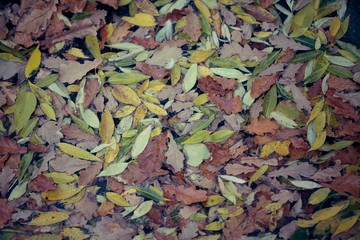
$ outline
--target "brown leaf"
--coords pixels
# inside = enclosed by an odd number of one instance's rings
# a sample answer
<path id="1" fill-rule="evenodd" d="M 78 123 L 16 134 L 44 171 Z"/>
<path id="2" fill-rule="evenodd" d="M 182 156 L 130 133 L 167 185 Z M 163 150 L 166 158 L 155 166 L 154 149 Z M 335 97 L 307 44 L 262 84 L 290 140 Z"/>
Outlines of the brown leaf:
<path id="1" fill-rule="evenodd" d="M 310 177 L 315 173 L 317 169 L 312 165 L 306 162 L 298 165 L 299 164 L 294 163 L 287 167 L 282 167 L 281 169 L 273 171 L 268 174 L 269 177 L 276 177 L 281 176 L 286 178 L 290 177 L 289 176 L 298 180 L 301 180 L 301 176 L 306 177 Z"/>
<path id="2" fill-rule="evenodd" d="M 360 88 L 355 82 L 349 79 L 338 77 L 334 75 L 335 76 L 330 77 L 326 82 L 329 86 L 331 88 L 338 92 L 343 91 L 359 90 Z"/>
<path id="3" fill-rule="evenodd" d="M 260 120 L 256 119 L 252 119 L 251 124 L 243 127 L 243 129 L 252 134 L 263 135 L 266 133 L 270 133 L 274 134 L 276 131 L 276 130 L 280 128 L 280 125 L 268 118 L 263 118 Z"/>
<path id="4" fill-rule="evenodd" d="M 87 2 L 86 0 L 60 0 L 61 4 L 62 4 L 68 7 L 71 12 L 75 13 L 79 13 L 83 12 L 83 10 Z"/>
<path id="5" fill-rule="evenodd" d="M 256 170 L 256 168 L 255 167 L 240 165 L 242 164 L 227 164 L 225 168 L 227 174 L 233 175 L 246 174 L 251 172 L 255 172 Z"/>
<path id="6" fill-rule="evenodd" d="M 96 95 L 99 91 L 101 87 L 97 79 L 95 78 L 91 78 L 87 79 L 84 89 L 85 96 L 83 106 L 86 110 L 94 99 Z"/>
<path id="7" fill-rule="evenodd" d="M 235 55 L 239 56 L 241 61 L 254 60 L 255 57 L 260 58 L 264 57 L 269 53 L 261 51 L 257 49 L 251 49 L 251 47 L 247 44 L 245 44 L 243 48 L 240 44 L 236 42 L 232 42 L 230 46 L 230 44 L 224 44 L 220 51 L 222 57 L 230 57 Z"/>
<path id="8" fill-rule="evenodd" d="M 10 185 L 10 184 L 12 180 L 14 176 L 15 178 L 15 172 L 14 170 L 9 168 L 10 167 L 1 167 L 0 178 L 0 192 L 1 196 L 6 196 L 4 195 L 8 192 Z"/>
<path id="9" fill-rule="evenodd" d="M 58 0 L 51 0 L 48 2 L 38 1 L 28 14 L 23 15 L 18 24 L 16 28 L 16 30 L 22 32 L 32 34 L 36 34 L 42 29 L 46 29 L 50 19 L 52 15 L 56 10 L 57 9 L 56 5 L 58 2 Z"/>
<path id="10" fill-rule="evenodd" d="M 17 153 L 25 153 L 27 152 L 27 148 L 25 147 L 21 147 L 19 143 L 13 142 L 11 138 L 7 136 L 0 136 L 0 154 Z"/>
<path id="11" fill-rule="evenodd" d="M 288 49 L 297 51 L 300 50 L 310 50 L 310 48 L 302 45 L 300 43 L 294 42 L 296 41 L 292 38 L 289 38 L 284 35 L 285 34 L 280 33 L 277 35 L 272 35 L 269 39 L 270 43 L 276 47 L 276 48 Z"/>
<path id="12" fill-rule="evenodd" d="M 359 119 L 358 113 L 357 113 L 352 105 L 348 102 L 343 102 L 341 98 L 334 97 L 334 93 L 332 90 L 328 90 L 326 99 L 329 106 L 333 107 L 333 112 L 338 114 L 342 114 L 347 118 Z"/>
<path id="13" fill-rule="evenodd" d="M 201 35 L 201 27 L 198 16 L 197 15 L 193 10 L 193 9 L 189 4 L 188 6 L 189 12 L 186 16 L 186 19 L 187 23 L 183 30 L 183 32 L 187 34 L 193 42 L 197 42 Z"/>
<path id="14" fill-rule="evenodd" d="M 123 40 L 130 32 L 129 30 L 132 26 L 133 25 L 127 22 L 124 22 L 120 25 L 116 25 L 115 24 L 113 33 L 110 37 L 108 41 L 111 44 L 119 43 L 123 41 Z"/>
<path id="15" fill-rule="evenodd" d="M 159 22 L 159 26 L 164 26 L 167 21 L 170 20 L 171 22 L 175 22 L 181 19 L 182 17 L 187 15 L 189 11 L 189 9 L 188 8 L 184 8 L 180 10 L 178 9 L 174 9 L 171 13 L 167 13 L 164 17 L 163 16 Z"/>
<path id="16" fill-rule="evenodd" d="M 102 162 L 96 162 L 94 163 L 93 163 L 85 169 L 80 171 L 79 182 L 80 185 L 85 185 L 83 186 L 90 185 L 96 180 L 96 177 L 100 172 L 102 168 Z"/>
<path id="17" fill-rule="evenodd" d="M 15 211 L 13 210 L 15 209 L 11 206 L 7 204 L 7 199 L 0 199 L 0 229 L 5 228 L 3 227 L 7 225 L 6 224 L 11 218 L 11 212 Z"/>
<path id="18" fill-rule="evenodd" d="M 102 3 L 103 4 L 107 5 L 114 8 L 116 11 L 118 8 L 118 1 L 116 0 L 97 0 L 97 1 Z"/>
<path id="19" fill-rule="evenodd" d="M 67 83 L 71 84 L 85 76 L 89 71 L 95 68 L 102 63 L 102 59 L 96 59 L 93 61 L 86 61 L 82 64 L 76 61 L 69 61 L 65 63 L 61 63 L 59 67 L 59 80 L 63 83 Z"/>
<path id="20" fill-rule="evenodd" d="M 338 177 L 334 180 L 333 180 L 331 184 L 323 184 L 324 186 L 329 187 L 336 191 L 342 195 L 346 195 L 346 192 L 353 194 L 355 197 L 359 198 L 360 196 L 360 176 L 356 175 L 357 174 L 353 172 L 349 172 L 344 175 L 345 176 Z"/>
<path id="21" fill-rule="evenodd" d="M 165 47 L 160 50 L 155 50 L 155 51 L 151 58 L 148 58 L 146 61 L 147 64 L 160 66 L 163 67 L 168 63 L 174 60 L 175 62 L 182 57 L 182 50 L 176 46 L 170 46 L 166 45 Z"/>
<path id="22" fill-rule="evenodd" d="M 23 82 L 25 79 L 25 71 L 26 65 L 18 62 L 14 62 L 3 60 L 5 59 L 0 59 L 0 78 L 4 78 L 2 79 L 5 80 L 12 78 L 12 77 L 17 74 L 19 83 Z M 15 99 L 14 100 L 16 99 L 17 95 L 15 95 Z M 3 88 L 3 92 L 5 89 L 7 88 Z"/>
<path id="23" fill-rule="evenodd" d="M 35 43 L 32 39 L 31 35 L 29 33 L 17 32 L 16 32 L 13 40 L 14 42 L 14 43 L 22 45 L 27 48 L 31 46 Z"/>
<path id="24" fill-rule="evenodd" d="M 274 83 L 275 85 L 275 80 L 279 79 L 280 73 L 277 73 L 270 76 L 264 76 L 261 78 L 255 78 L 254 83 L 253 81 L 251 91 L 250 93 L 251 97 L 255 99 L 259 97 L 261 95 L 269 90 Z"/>
<path id="25" fill-rule="evenodd" d="M 92 162 L 88 161 L 81 160 L 75 157 L 71 157 L 65 154 L 60 157 L 56 157 L 56 159 L 51 161 L 50 160 L 50 165 L 54 170 L 55 171 L 60 172 L 64 172 L 70 175 L 82 169 L 84 169 L 91 165 L 91 163 Z"/>
<path id="26" fill-rule="evenodd" d="M 155 79 L 159 79 L 160 81 L 164 81 L 164 78 L 170 74 L 170 70 L 162 68 L 158 67 L 160 66 L 152 65 L 142 62 L 136 62 L 136 69 L 140 70 L 142 72 L 147 75 L 149 75 Z"/>
<path id="27" fill-rule="evenodd" d="M 296 50 L 291 49 L 288 47 L 287 47 L 284 53 L 285 54 L 283 54 L 277 59 L 277 63 L 288 63 L 294 58 L 296 54 Z"/>
<path id="28" fill-rule="evenodd" d="M 160 42 L 155 41 L 155 39 L 154 34 L 150 34 L 152 35 L 148 38 L 141 38 L 138 36 L 133 36 L 131 41 L 136 44 L 138 44 L 148 49 L 153 49 L 157 48 L 160 44 Z M 141 62 L 137 62 L 137 64 L 139 63 Z"/>
<path id="29" fill-rule="evenodd" d="M 260 0 L 260 6 L 265 9 L 266 8 L 267 8 L 273 5 L 274 0 Z"/>
<path id="30" fill-rule="evenodd" d="M 341 175 L 341 169 L 342 169 L 340 160 L 336 160 L 335 166 L 328 167 L 320 170 L 315 173 L 311 178 L 312 179 L 316 181 L 326 182 L 330 182 L 332 179 L 333 178 L 340 177 Z"/>
<path id="31" fill-rule="evenodd" d="M 310 105 L 310 103 L 307 99 L 303 94 L 301 90 L 293 83 L 292 82 L 289 86 L 292 93 L 294 99 L 296 103 L 297 110 L 301 111 L 303 109 L 310 113 L 312 109 Z"/>
<path id="32" fill-rule="evenodd" d="M 57 187 L 52 178 L 49 178 L 44 175 L 40 174 L 33 180 L 28 184 L 28 191 L 42 192 L 46 192 L 50 190 L 55 190 Z"/>
<path id="33" fill-rule="evenodd" d="M 240 96 L 232 97 L 229 94 L 227 97 L 223 97 L 216 95 L 209 95 L 208 98 L 211 102 L 216 104 L 219 108 L 220 110 L 224 110 L 227 114 L 234 114 L 238 113 L 242 111 L 242 102 L 240 98 Z"/>
<path id="34" fill-rule="evenodd" d="M 272 14 L 263 8 L 259 6 L 252 4 L 248 4 L 250 5 L 245 5 L 241 6 L 245 9 L 245 11 L 251 15 L 256 19 L 260 21 L 268 22 L 272 22 L 276 21 L 277 17 L 277 16 L 272 15 Z"/>
<path id="35" fill-rule="evenodd" d="M 0 17 L 0 39 L 5 39 L 8 32 L 8 30 L 6 26 L 6 20 L 4 15 L 3 15 L 1 16 Z"/>
<path id="36" fill-rule="evenodd" d="M 175 195 L 178 202 L 179 201 L 183 201 L 185 205 L 190 205 L 193 203 L 206 201 L 207 199 L 207 192 L 203 190 L 196 190 L 195 186 L 192 186 L 188 188 L 186 188 L 183 186 L 176 187 L 173 185 L 164 185 L 163 187 L 165 192 L 166 191 L 171 195 Z"/>
<path id="37" fill-rule="evenodd" d="M 77 202 L 74 203 L 76 210 L 84 215 L 86 219 L 90 221 L 92 218 L 97 216 L 97 210 L 98 208 L 96 196 L 92 193 L 94 190 L 92 186 L 91 188 L 87 188 L 85 194 L 81 200 Z"/>
<path id="38" fill-rule="evenodd" d="M 107 202 L 103 202 L 97 210 L 97 214 L 103 217 L 107 215 L 111 215 L 115 212 L 114 211 L 115 204 L 111 202 L 105 201 Z"/>
<path id="39" fill-rule="evenodd" d="M 73 124 L 67 124 L 62 127 L 61 131 L 62 135 L 63 133 L 67 139 L 71 139 L 73 138 L 78 140 L 79 141 L 83 140 L 90 141 L 98 141 L 100 140 L 99 136 L 95 135 L 91 135 L 86 133 L 78 128 L 76 124 L 72 123 Z"/>
<path id="40" fill-rule="evenodd" d="M 56 122 L 54 121 L 47 121 L 38 129 L 37 133 L 44 141 L 50 143 L 48 144 L 53 145 L 54 143 L 58 143 L 62 137 L 62 136 L 57 133 L 60 129 Z"/>
<path id="41" fill-rule="evenodd" d="M 174 140 L 172 135 L 170 131 L 169 131 L 167 135 L 167 136 L 169 139 L 168 147 L 168 151 L 165 154 L 166 158 L 167 158 L 166 162 L 172 166 L 174 168 L 175 172 L 177 172 L 181 171 L 184 166 L 184 164 L 183 162 L 185 158 L 183 153 L 180 151 L 178 146 Z"/>

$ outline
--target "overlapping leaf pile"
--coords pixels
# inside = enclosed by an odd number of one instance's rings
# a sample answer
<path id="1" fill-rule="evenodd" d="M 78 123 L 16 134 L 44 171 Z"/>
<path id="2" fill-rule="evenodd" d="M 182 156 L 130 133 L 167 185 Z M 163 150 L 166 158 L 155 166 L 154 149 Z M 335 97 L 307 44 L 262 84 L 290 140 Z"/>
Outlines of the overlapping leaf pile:
<path id="1" fill-rule="evenodd" d="M 5 6 L 0 15 L 0 67 L 1 89 L 0 94 L 1 128 L 0 217 L 1 239 L 240 239 L 290 239 L 324 238 L 341 239 L 355 237 L 360 229 L 359 118 L 360 49 L 341 40 L 348 28 L 349 16 L 345 16 L 346 1 L 288 0 L 280 4 L 273 0 L 176 0 L 98 0 L 23 1 Z"/>

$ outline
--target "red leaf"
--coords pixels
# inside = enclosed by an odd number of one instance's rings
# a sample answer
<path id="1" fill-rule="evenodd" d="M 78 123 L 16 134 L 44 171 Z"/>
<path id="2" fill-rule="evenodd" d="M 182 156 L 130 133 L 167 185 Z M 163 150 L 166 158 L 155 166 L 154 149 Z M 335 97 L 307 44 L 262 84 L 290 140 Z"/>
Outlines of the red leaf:
<path id="1" fill-rule="evenodd" d="M 193 203 L 206 201 L 207 199 L 206 191 L 202 190 L 196 190 L 195 186 L 192 186 L 188 188 L 184 188 L 184 186 L 175 187 L 174 185 L 164 185 L 163 187 L 165 192 L 166 191 L 171 195 L 175 195 L 178 202 L 179 201 L 183 201 L 185 205 L 189 205 Z"/>
<path id="2" fill-rule="evenodd" d="M 112 7 L 116 10 L 118 9 L 118 5 L 117 0 L 96 0 L 104 4 Z"/>
<path id="3" fill-rule="evenodd" d="M 343 114 L 346 118 L 350 118 L 357 119 L 359 118 L 358 114 L 355 110 L 353 106 L 348 102 L 343 102 L 341 98 L 338 98 L 333 96 L 334 92 L 332 90 L 328 90 L 330 91 L 327 91 L 327 96 L 326 98 L 328 105 L 332 106 L 335 109 L 331 110 L 335 113 L 339 114 Z"/>
<path id="4" fill-rule="evenodd" d="M 137 36 L 133 36 L 131 41 L 136 44 L 138 44 L 148 49 L 153 49 L 157 48 L 160 44 L 160 42 L 155 41 L 155 39 L 154 34 L 151 34 L 150 38 L 142 38 Z"/>
<path id="5" fill-rule="evenodd" d="M 14 210 L 12 206 L 6 204 L 7 200 L 5 199 L 0 199 L 0 229 L 1 229 L 5 226 L 6 226 L 7 221 L 11 219 L 11 212 Z"/>
<path id="6" fill-rule="evenodd" d="M 340 91 L 344 91 L 359 90 L 360 88 L 355 82 L 349 79 L 347 79 L 335 76 L 333 76 L 326 81 L 326 82 L 329 86 L 329 87 L 334 89 L 338 92 Z"/>
<path id="7" fill-rule="evenodd" d="M 88 80 L 87 78 L 86 84 L 84 89 L 85 97 L 83 105 L 84 109 L 87 109 L 94 99 L 96 95 L 99 91 L 101 87 L 97 79 L 98 78 L 89 78 Z"/>
<path id="8" fill-rule="evenodd" d="M 20 144 L 17 143 L 12 141 L 10 137 L 6 136 L 0 136 L 0 154 L 15 153 L 25 153 L 27 152 L 27 148 L 25 147 L 21 147 Z"/>
<path id="9" fill-rule="evenodd" d="M 343 195 L 345 195 L 347 191 L 348 192 L 354 195 L 355 197 L 359 198 L 360 196 L 360 176 L 354 174 L 356 173 L 353 172 L 349 172 L 351 173 L 348 173 L 343 176 L 337 178 L 330 184 L 322 184 L 324 185 L 331 188 L 336 191 Z"/>
<path id="10" fill-rule="evenodd" d="M 277 63 L 287 63 L 291 61 L 295 56 L 296 55 L 296 51 L 287 47 L 286 50 L 283 55 L 282 55 L 277 59 Z"/>
<path id="11" fill-rule="evenodd" d="M 167 20 L 171 20 L 169 21 L 174 22 L 179 20 L 184 16 L 186 16 L 188 12 L 189 12 L 187 8 L 183 8 L 185 9 L 177 10 L 179 9 L 175 9 L 170 13 L 166 13 L 168 14 L 164 17 L 162 17 L 159 23 L 159 26 L 164 26 Z"/>
<path id="12" fill-rule="evenodd" d="M 276 131 L 276 130 L 280 128 L 280 125 L 268 118 L 264 118 L 260 120 L 256 119 L 251 120 L 251 124 L 243 127 L 246 131 L 252 134 L 263 135 L 266 133 L 270 133 L 274 134 Z"/>
<path id="13" fill-rule="evenodd" d="M 240 96 L 232 97 L 229 94 L 227 97 L 223 97 L 216 95 L 209 95 L 208 98 L 211 102 L 216 104 L 219 108 L 220 110 L 224 110 L 227 114 L 233 114 L 238 113 L 242 111 L 242 102 L 240 98 Z"/>
<path id="14" fill-rule="evenodd" d="M 38 175 L 36 178 L 29 183 L 28 188 L 29 191 L 41 192 L 45 192 L 51 190 L 55 190 L 57 186 L 54 182 L 52 178 L 49 178 L 43 175 Z"/>
<path id="15" fill-rule="evenodd" d="M 229 93 L 229 90 L 234 91 L 232 90 L 236 90 L 236 81 L 235 79 L 231 79 L 214 76 L 214 77 L 207 76 L 205 77 L 201 77 L 198 82 L 198 86 L 201 91 L 211 94 L 217 94 L 224 95 Z"/>
<path id="16" fill-rule="evenodd" d="M 251 97 L 255 99 L 257 98 L 264 93 L 269 90 L 272 85 L 275 84 L 275 80 L 279 79 L 280 73 L 277 73 L 269 76 L 264 76 L 261 78 L 255 78 L 255 80 L 252 84 L 251 93 L 250 92 Z"/>

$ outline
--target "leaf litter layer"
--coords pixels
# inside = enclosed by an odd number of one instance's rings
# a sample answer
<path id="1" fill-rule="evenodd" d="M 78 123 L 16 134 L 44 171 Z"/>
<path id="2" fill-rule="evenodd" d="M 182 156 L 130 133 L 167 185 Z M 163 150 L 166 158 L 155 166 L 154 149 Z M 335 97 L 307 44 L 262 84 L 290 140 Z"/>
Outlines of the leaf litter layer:
<path id="1" fill-rule="evenodd" d="M 360 49 L 341 40 L 348 28 L 350 16 L 346 16 L 346 1 L 209 0 L 157 0 L 93 0 L 85 1 L 57 0 L 43 1 L 35 0 L 8 4 L 1 10 L 0 23 L 1 132 L 0 141 L 0 229 L 1 239 L 279 239 L 329 238 L 334 239 L 355 239 L 360 229 L 359 118 Z"/>

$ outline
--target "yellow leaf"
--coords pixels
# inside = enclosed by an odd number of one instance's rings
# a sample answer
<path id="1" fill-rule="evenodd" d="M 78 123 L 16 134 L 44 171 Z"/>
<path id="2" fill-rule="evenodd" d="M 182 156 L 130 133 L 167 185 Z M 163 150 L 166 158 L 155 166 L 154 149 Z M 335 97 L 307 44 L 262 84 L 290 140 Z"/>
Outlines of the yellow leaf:
<path id="1" fill-rule="evenodd" d="M 54 224 L 65 220 L 69 218 L 70 213 L 64 212 L 46 212 L 42 213 L 38 216 L 36 218 L 32 219 L 32 221 L 28 223 L 28 225 L 43 226 Z"/>
<path id="2" fill-rule="evenodd" d="M 77 184 L 61 183 L 63 184 L 59 184 L 57 188 L 54 190 L 48 191 L 41 194 L 44 199 L 47 200 L 53 201 L 54 200 L 60 200 L 69 198 L 80 192 L 84 187 L 85 186 L 78 186 L 78 184 Z"/>
<path id="3" fill-rule="evenodd" d="M 72 48 L 70 49 L 69 49 L 67 53 L 68 53 L 74 56 L 81 58 L 85 58 L 85 59 L 89 58 L 89 57 L 85 55 L 81 49 L 77 48 Z"/>
<path id="4" fill-rule="evenodd" d="M 138 13 L 133 16 L 135 17 L 122 17 L 122 19 L 130 23 L 135 25 L 147 27 L 148 26 L 155 26 L 156 24 L 155 19 L 152 15 L 144 13 Z"/>
<path id="5" fill-rule="evenodd" d="M 54 183 L 66 183 L 71 182 L 79 178 L 75 175 L 77 174 L 69 175 L 65 173 L 59 172 L 52 172 L 50 173 L 44 173 L 45 176 L 53 179 Z"/>
<path id="6" fill-rule="evenodd" d="M 306 126 L 319 115 L 324 105 L 324 98 L 322 98 L 320 102 L 317 102 L 312 110 L 312 111 L 308 120 L 306 124 Z"/>
<path id="7" fill-rule="evenodd" d="M 214 75 L 214 73 L 208 68 L 204 66 L 198 66 L 198 70 L 199 74 L 203 77 L 209 76 L 213 77 Z"/>
<path id="8" fill-rule="evenodd" d="M 86 234 L 83 233 L 79 228 L 75 227 L 65 227 L 61 233 L 62 236 L 66 238 L 69 238 L 69 240 L 82 240 L 90 237 L 90 235 Z"/>
<path id="9" fill-rule="evenodd" d="M 97 37 L 98 36 L 88 35 L 87 35 L 85 39 L 86 45 L 90 52 L 93 56 L 95 58 L 101 58 L 101 54 L 99 44 Z"/>
<path id="10" fill-rule="evenodd" d="M 145 102 L 144 100 L 144 104 L 148 109 L 149 110 L 153 113 L 159 115 L 167 115 L 167 112 L 165 110 L 158 106 L 152 103 L 148 102 Z"/>
<path id="11" fill-rule="evenodd" d="M 0 58 L 10 61 L 15 62 L 24 63 L 23 60 L 9 53 L 0 53 Z"/>
<path id="12" fill-rule="evenodd" d="M 284 140 L 286 141 L 280 142 L 275 141 L 270 143 L 270 145 L 275 152 L 283 156 L 285 156 L 289 154 L 289 149 L 290 141 L 288 140 Z"/>
<path id="13" fill-rule="evenodd" d="M 315 118 L 314 122 L 314 126 L 316 134 L 319 135 L 323 130 L 325 126 L 326 122 L 326 113 L 325 111 L 321 111 L 317 117 Z"/>
<path id="14" fill-rule="evenodd" d="M 70 144 L 64 143 L 58 143 L 57 146 L 65 153 L 69 155 L 77 157 L 82 159 L 94 161 L 103 161 L 97 157 L 89 152 L 78 147 L 74 146 Z"/>
<path id="15" fill-rule="evenodd" d="M 199 240 L 218 240 L 220 237 L 220 235 L 210 235 L 206 236 L 203 237 L 197 239 Z"/>
<path id="16" fill-rule="evenodd" d="M 120 195 L 116 193 L 112 192 L 107 192 L 106 195 L 107 198 L 112 202 L 117 205 L 122 206 L 130 206 L 130 204 Z"/>
<path id="17" fill-rule="evenodd" d="M 206 202 L 204 203 L 204 207 L 211 207 L 218 204 L 223 202 L 225 199 L 224 197 L 217 195 L 212 195 L 208 197 Z"/>
<path id="18" fill-rule="evenodd" d="M 135 128 L 139 124 L 142 119 L 144 119 L 147 113 L 147 109 L 145 105 L 144 104 L 140 104 L 142 105 L 139 105 L 135 111 L 134 115 L 133 124 L 133 128 Z"/>
<path id="19" fill-rule="evenodd" d="M 214 231 L 218 231 L 224 228 L 225 224 L 224 222 L 216 221 L 214 222 L 213 222 L 209 224 L 204 227 L 205 230 Z"/>
<path id="20" fill-rule="evenodd" d="M 85 194 L 86 190 L 84 187 L 80 192 L 71 197 L 60 201 L 60 203 L 64 204 L 65 205 L 75 203 L 81 200 Z"/>
<path id="21" fill-rule="evenodd" d="M 67 86 L 67 90 L 70 92 L 79 92 L 80 90 L 80 86 L 75 84 L 71 85 L 69 85 Z"/>
<path id="22" fill-rule="evenodd" d="M 25 71 L 25 77 L 28 78 L 32 75 L 32 73 L 38 69 L 40 65 L 41 59 L 41 53 L 39 49 L 39 45 L 40 46 L 39 44 L 32 53 L 27 64 Z"/>
<path id="23" fill-rule="evenodd" d="M 267 144 L 263 146 L 261 154 L 261 156 L 259 157 L 263 158 L 268 157 L 270 155 L 271 147 L 269 144 Z"/>
<path id="24" fill-rule="evenodd" d="M 136 107 L 131 105 L 126 105 L 121 107 L 115 112 L 114 117 L 117 118 L 121 118 L 129 115 L 133 112 L 135 111 Z"/>
<path id="25" fill-rule="evenodd" d="M 196 6 L 199 10 L 205 17 L 209 23 L 213 23 L 212 22 L 211 14 L 207 6 L 200 0 L 194 0 L 194 2 Z"/>
<path id="26" fill-rule="evenodd" d="M 141 103 L 141 101 L 137 94 L 136 94 L 134 90 L 127 86 L 123 85 L 114 85 L 113 88 L 113 94 L 115 98 L 121 102 L 128 104 L 131 104 L 135 106 L 139 106 Z"/>
<path id="27" fill-rule="evenodd" d="M 341 21 L 339 17 L 335 17 L 330 27 L 329 32 L 332 35 L 330 36 L 335 36 L 339 30 L 340 29 Z"/>
<path id="28" fill-rule="evenodd" d="M 326 199 L 329 194 L 332 191 L 328 188 L 321 188 L 312 193 L 309 198 L 308 203 L 314 205 L 319 203 Z"/>
<path id="29" fill-rule="evenodd" d="M 261 24 L 260 22 L 256 21 L 256 20 L 252 15 L 245 13 L 240 13 L 236 16 L 238 17 L 245 21 L 246 22 L 250 23 L 251 24 Z"/>
<path id="30" fill-rule="evenodd" d="M 202 94 L 196 97 L 193 101 L 194 104 L 198 106 L 199 106 L 207 102 L 208 102 L 208 98 L 206 93 L 205 93 L 203 94 Z"/>
<path id="31" fill-rule="evenodd" d="M 109 143 L 113 135 L 115 126 L 114 123 L 112 116 L 109 110 L 108 106 L 106 106 L 104 111 L 103 112 L 99 128 L 99 132 L 101 139 L 102 143 Z"/>
<path id="32" fill-rule="evenodd" d="M 321 221 L 326 220 L 334 216 L 342 210 L 344 206 L 342 205 L 340 206 L 336 206 L 328 208 L 322 209 L 316 212 L 311 216 L 313 220 L 317 221 Z"/>
<path id="33" fill-rule="evenodd" d="M 51 105 L 45 102 L 44 102 L 40 104 L 40 106 L 42 110 L 45 114 L 48 117 L 53 120 L 56 120 L 56 117 L 54 109 L 51 106 Z"/>
<path id="34" fill-rule="evenodd" d="M 248 185 L 249 186 L 251 186 L 251 184 L 261 177 L 268 169 L 268 165 L 264 165 L 256 171 L 250 179 Z"/>
<path id="35" fill-rule="evenodd" d="M 327 133 L 326 135 L 326 131 L 322 131 L 316 138 L 311 147 L 308 151 L 316 150 L 317 149 L 321 147 L 324 143 L 326 139 Z"/>
<path id="36" fill-rule="evenodd" d="M 150 84 L 150 83 L 149 79 L 146 79 L 141 85 L 139 89 L 138 93 L 142 93 L 146 90 L 147 90 Z"/>
<path id="37" fill-rule="evenodd" d="M 108 33 L 106 39 L 109 40 L 109 39 L 113 33 L 114 29 L 114 27 L 112 23 L 110 23 L 107 25 L 107 29 Z"/>
<path id="38" fill-rule="evenodd" d="M 270 36 L 271 34 L 272 36 L 272 32 L 267 32 L 261 31 L 259 32 L 255 32 L 253 33 L 256 37 L 261 38 L 265 38 Z"/>
<path id="39" fill-rule="evenodd" d="M 155 128 L 151 131 L 150 138 L 151 139 L 156 136 L 160 135 L 162 131 L 161 127 L 157 127 Z"/>
<path id="40" fill-rule="evenodd" d="M 189 137 L 188 139 L 181 143 L 184 144 L 192 144 L 199 143 L 205 140 L 211 133 L 211 132 L 212 131 L 202 130 L 198 132 Z"/>
<path id="41" fill-rule="evenodd" d="M 338 234 L 348 230 L 352 227 L 354 226 L 357 221 L 359 217 L 359 215 L 354 215 L 354 216 L 347 218 L 346 218 L 342 220 L 341 221 L 334 234 L 334 236 Z"/>
<path id="42" fill-rule="evenodd" d="M 272 212 L 275 211 L 279 210 L 282 206 L 280 203 L 274 202 L 276 203 L 271 203 L 266 206 L 265 208 Z"/>
<path id="43" fill-rule="evenodd" d="M 208 51 L 204 51 L 198 50 L 199 51 L 194 51 L 188 59 L 189 62 L 194 63 L 199 63 L 204 61 L 213 54 L 215 50 Z"/>
<path id="44" fill-rule="evenodd" d="M 149 102 L 157 104 L 160 104 L 160 101 L 155 97 L 140 93 L 139 96 L 140 97 L 148 101 Z"/>
<path id="45" fill-rule="evenodd" d="M 302 220 L 299 220 L 295 222 L 297 226 L 304 228 L 308 228 L 313 226 L 320 221 L 310 220 L 306 220 L 300 219 Z"/>
<path id="46" fill-rule="evenodd" d="M 154 16 L 159 16 L 159 13 L 156 7 L 151 1 L 147 0 L 134 0 L 136 6 L 144 12 L 150 14 Z"/>
<path id="47" fill-rule="evenodd" d="M 52 98 L 51 98 L 50 94 L 49 94 L 45 91 L 39 87 L 33 84 L 29 81 L 28 82 L 29 86 L 31 90 L 40 102 L 44 102 L 48 103 L 51 102 Z"/>
<path id="48" fill-rule="evenodd" d="M 240 207 L 236 206 L 235 209 L 237 209 L 233 212 L 229 212 L 228 210 L 228 213 L 222 214 L 224 217 L 228 217 L 229 218 L 234 217 L 240 215 L 244 212 L 244 209 Z"/>
<path id="49" fill-rule="evenodd" d="M 181 74 L 181 68 L 179 63 L 176 63 L 173 67 L 171 71 L 171 84 L 172 86 L 176 85 L 179 80 L 180 80 Z"/>

